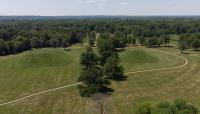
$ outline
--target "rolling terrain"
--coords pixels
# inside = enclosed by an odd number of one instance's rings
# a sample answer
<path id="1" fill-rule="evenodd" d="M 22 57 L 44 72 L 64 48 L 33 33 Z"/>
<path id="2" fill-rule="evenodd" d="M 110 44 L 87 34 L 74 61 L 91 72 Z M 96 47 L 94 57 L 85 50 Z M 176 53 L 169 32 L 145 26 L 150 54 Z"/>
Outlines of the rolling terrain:
<path id="1" fill-rule="evenodd" d="M 119 53 L 123 66 L 124 64 L 127 80 L 120 83 L 112 82 L 111 88 L 114 89 L 113 95 L 105 98 L 105 109 L 110 114 L 133 114 L 139 103 L 147 102 L 156 103 L 160 101 L 167 100 L 171 101 L 175 99 L 180 98 L 199 106 L 200 106 L 199 95 L 200 91 L 199 82 L 200 78 L 199 53 L 195 53 L 190 50 L 187 51 L 192 54 L 183 55 L 179 55 L 179 50 L 175 48 L 157 48 L 157 50 L 176 53 L 179 56 L 184 57 L 188 60 L 188 64 L 185 64 L 185 61 L 179 57 L 157 51 L 154 51 L 155 49 L 140 47 L 130 47 Z M 17 99 L 39 92 L 54 88 L 77 83 L 76 80 L 80 72 L 79 59 L 80 54 L 86 48 L 79 46 L 72 46 L 70 51 L 65 51 L 60 48 L 53 49 L 53 48 L 36 49 L 16 55 L 12 55 L 7 57 L 1 57 L 0 62 L 0 103 L 8 102 Z M 7 114 L 14 113 L 25 114 L 47 114 L 51 113 L 56 114 L 78 114 L 76 113 L 85 114 L 91 114 L 95 113 L 94 102 L 87 98 L 81 98 L 78 93 L 76 86 L 72 86 L 72 87 L 60 89 L 55 91 L 51 91 L 44 94 L 37 95 L 11 104 L 0 106 L 0 113 Z M 183 65 L 181 68 L 160 70 L 149 72 L 129 73 L 134 72 L 155 69 L 171 68 Z M 197 56 L 189 56 L 194 54 Z"/>

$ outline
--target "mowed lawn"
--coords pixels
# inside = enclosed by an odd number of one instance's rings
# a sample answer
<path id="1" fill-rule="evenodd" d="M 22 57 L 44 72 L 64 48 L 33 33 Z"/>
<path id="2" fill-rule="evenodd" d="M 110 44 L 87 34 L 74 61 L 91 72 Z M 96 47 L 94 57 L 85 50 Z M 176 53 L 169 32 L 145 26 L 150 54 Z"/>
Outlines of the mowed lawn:
<path id="1" fill-rule="evenodd" d="M 75 83 L 80 71 L 79 60 L 80 53 L 84 51 L 84 47 L 74 46 L 71 51 L 65 51 L 62 49 L 39 49 L 8 57 L 4 57 L 0 59 L 0 103 L 6 102 L 12 100 L 34 93 L 57 87 Z M 139 103 L 148 102 L 155 103 L 160 101 L 167 100 L 171 101 L 177 98 L 182 98 L 189 102 L 193 103 L 200 106 L 200 83 L 200 59 L 197 57 L 192 57 L 187 55 L 183 55 L 189 60 L 189 64 L 183 68 L 171 70 L 147 72 L 146 73 L 128 74 L 126 80 L 122 82 L 112 82 L 111 88 L 115 90 L 112 95 L 105 98 L 105 109 L 110 114 L 133 114 Z M 80 98 L 76 86 L 73 87 L 67 88 L 33 97 L 16 103 L 0 107 L 0 113 L 5 114 L 52 114 L 95 114 L 95 104 L 89 98 Z M 177 57 L 170 55 L 154 51 L 149 48 L 136 47 L 134 48 L 127 48 L 126 50 L 119 53 L 122 63 L 125 68 L 125 72 L 129 72 L 159 68 L 172 67 L 182 65 L 185 61 Z M 179 52 L 179 50 L 172 48 L 157 48 L 160 50 Z"/>

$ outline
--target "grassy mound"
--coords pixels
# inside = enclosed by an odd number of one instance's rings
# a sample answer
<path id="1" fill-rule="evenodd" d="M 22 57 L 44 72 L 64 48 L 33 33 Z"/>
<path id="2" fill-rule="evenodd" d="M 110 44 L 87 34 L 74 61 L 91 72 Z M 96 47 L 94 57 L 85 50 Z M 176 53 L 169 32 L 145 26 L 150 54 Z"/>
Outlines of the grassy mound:
<path id="1" fill-rule="evenodd" d="M 146 52 L 146 51 L 140 49 L 137 49 L 133 50 L 128 50 L 124 52 L 121 54 L 121 58 L 125 64 L 126 63 L 138 65 L 143 64 L 154 63 L 159 61 L 158 58 L 159 57 L 157 57 L 152 54 Z"/>
<path id="2" fill-rule="evenodd" d="M 27 53 L 22 56 L 20 56 L 4 61 L 4 65 L 7 66 L 7 64 L 11 66 L 13 67 L 11 68 L 24 68 L 41 67 L 52 67 L 68 65 L 74 62 L 72 57 L 69 52 L 67 52 L 61 49 L 36 49 L 38 50 L 33 50 Z"/>
<path id="3" fill-rule="evenodd" d="M 0 101 L 6 101 L 10 99 L 13 99 L 21 97 L 25 95 L 47 89 L 52 88 L 66 84 L 76 82 L 76 78 L 79 74 L 79 59 L 80 53 L 84 50 L 82 49 L 78 49 L 74 48 L 73 51 L 65 51 L 62 49 L 39 49 L 31 51 L 25 53 L 10 57 L 4 59 L 0 59 L 0 97 Z"/>
<path id="4" fill-rule="evenodd" d="M 154 69 L 161 68 L 171 67 L 180 65 L 180 58 L 179 58 L 166 54 L 154 51 L 152 49 L 140 48 L 127 48 L 126 51 L 120 53 L 120 57 L 123 65 L 125 67 L 125 71 L 127 72 L 131 72 L 135 71 L 144 70 Z M 183 60 L 182 62 L 184 62 Z"/>
<path id="5" fill-rule="evenodd" d="M 72 47 L 72 51 L 65 51 L 62 49 L 41 49 L 35 50 L 22 54 L 4 59 L 0 59 L 0 102 L 4 102 L 12 100 L 37 92 L 51 88 L 76 83 L 76 79 L 79 74 L 80 69 L 79 62 L 79 57 L 84 48 L 77 47 Z M 194 99 L 200 98 L 197 90 L 200 89 L 198 85 L 199 75 L 199 66 L 198 65 L 199 59 L 192 59 L 190 65 L 180 69 L 165 71 L 159 71 L 135 74 L 128 75 L 127 81 L 117 83 L 113 82 L 112 87 L 115 91 L 112 96 L 105 101 L 107 105 L 105 106 L 106 110 L 110 114 L 118 114 L 122 113 L 129 114 L 133 113 L 136 106 L 143 101 L 151 101 L 156 102 L 167 99 L 172 100 L 178 97 L 188 100 L 195 104 L 200 104 L 200 101 Z M 91 107 L 95 105 L 90 100 L 79 97 L 76 86 L 64 89 L 27 99 L 17 103 L 0 107 L 0 113 L 23 113 L 30 114 L 28 113 L 47 114 L 67 113 L 74 114 L 92 114 L 96 112 L 91 112 Z M 127 48 L 126 50 L 120 53 L 120 57 L 126 72 L 158 68 L 171 67 L 183 64 L 185 62 L 179 58 L 158 52 L 151 51 L 153 49 L 141 48 Z M 193 94 L 190 94 L 195 97 L 188 96 L 187 91 Z M 188 68 L 192 72 L 187 72 Z M 187 86 L 187 89 L 182 88 Z"/>

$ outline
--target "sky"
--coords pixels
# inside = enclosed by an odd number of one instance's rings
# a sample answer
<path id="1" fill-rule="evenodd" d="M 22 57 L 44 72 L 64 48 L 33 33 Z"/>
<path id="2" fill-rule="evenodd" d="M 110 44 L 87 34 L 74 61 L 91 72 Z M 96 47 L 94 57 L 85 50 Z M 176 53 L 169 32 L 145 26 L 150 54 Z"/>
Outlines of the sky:
<path id="1" fill-rule="evenodd" d="M 54 16 L 58 16 L 79 15 L 127 15 L 134 16 L 155 15 L 200 15 L 200 0 L 0 0 L 0 15 L 29 15 Z"/>

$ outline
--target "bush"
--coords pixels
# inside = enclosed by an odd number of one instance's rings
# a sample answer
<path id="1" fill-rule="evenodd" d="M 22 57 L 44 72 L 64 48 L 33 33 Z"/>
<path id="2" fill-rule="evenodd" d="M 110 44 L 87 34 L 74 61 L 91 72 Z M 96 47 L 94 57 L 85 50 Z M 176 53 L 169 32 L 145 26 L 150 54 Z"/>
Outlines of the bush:
<path id="1" fill-rule="evenodd" d="M 136 112 L 136 114 L 198 114 L 198 108 L 191 104 L 186 103 L 184 100 L 175 100 L 173 104 L 171 104 L 167 102 L 162 102 L 157 105 L 153 107 L 149 104 L 146 104 L 140 105 Z"/>
<path id="2" fill-rule="evenodd" d="M 152 111 L 153 107 L 152 109 L 151 104 L 142 104 L 142 106 L 141 104 L 136 112 L 136 114 L 152 114 Z"/>

